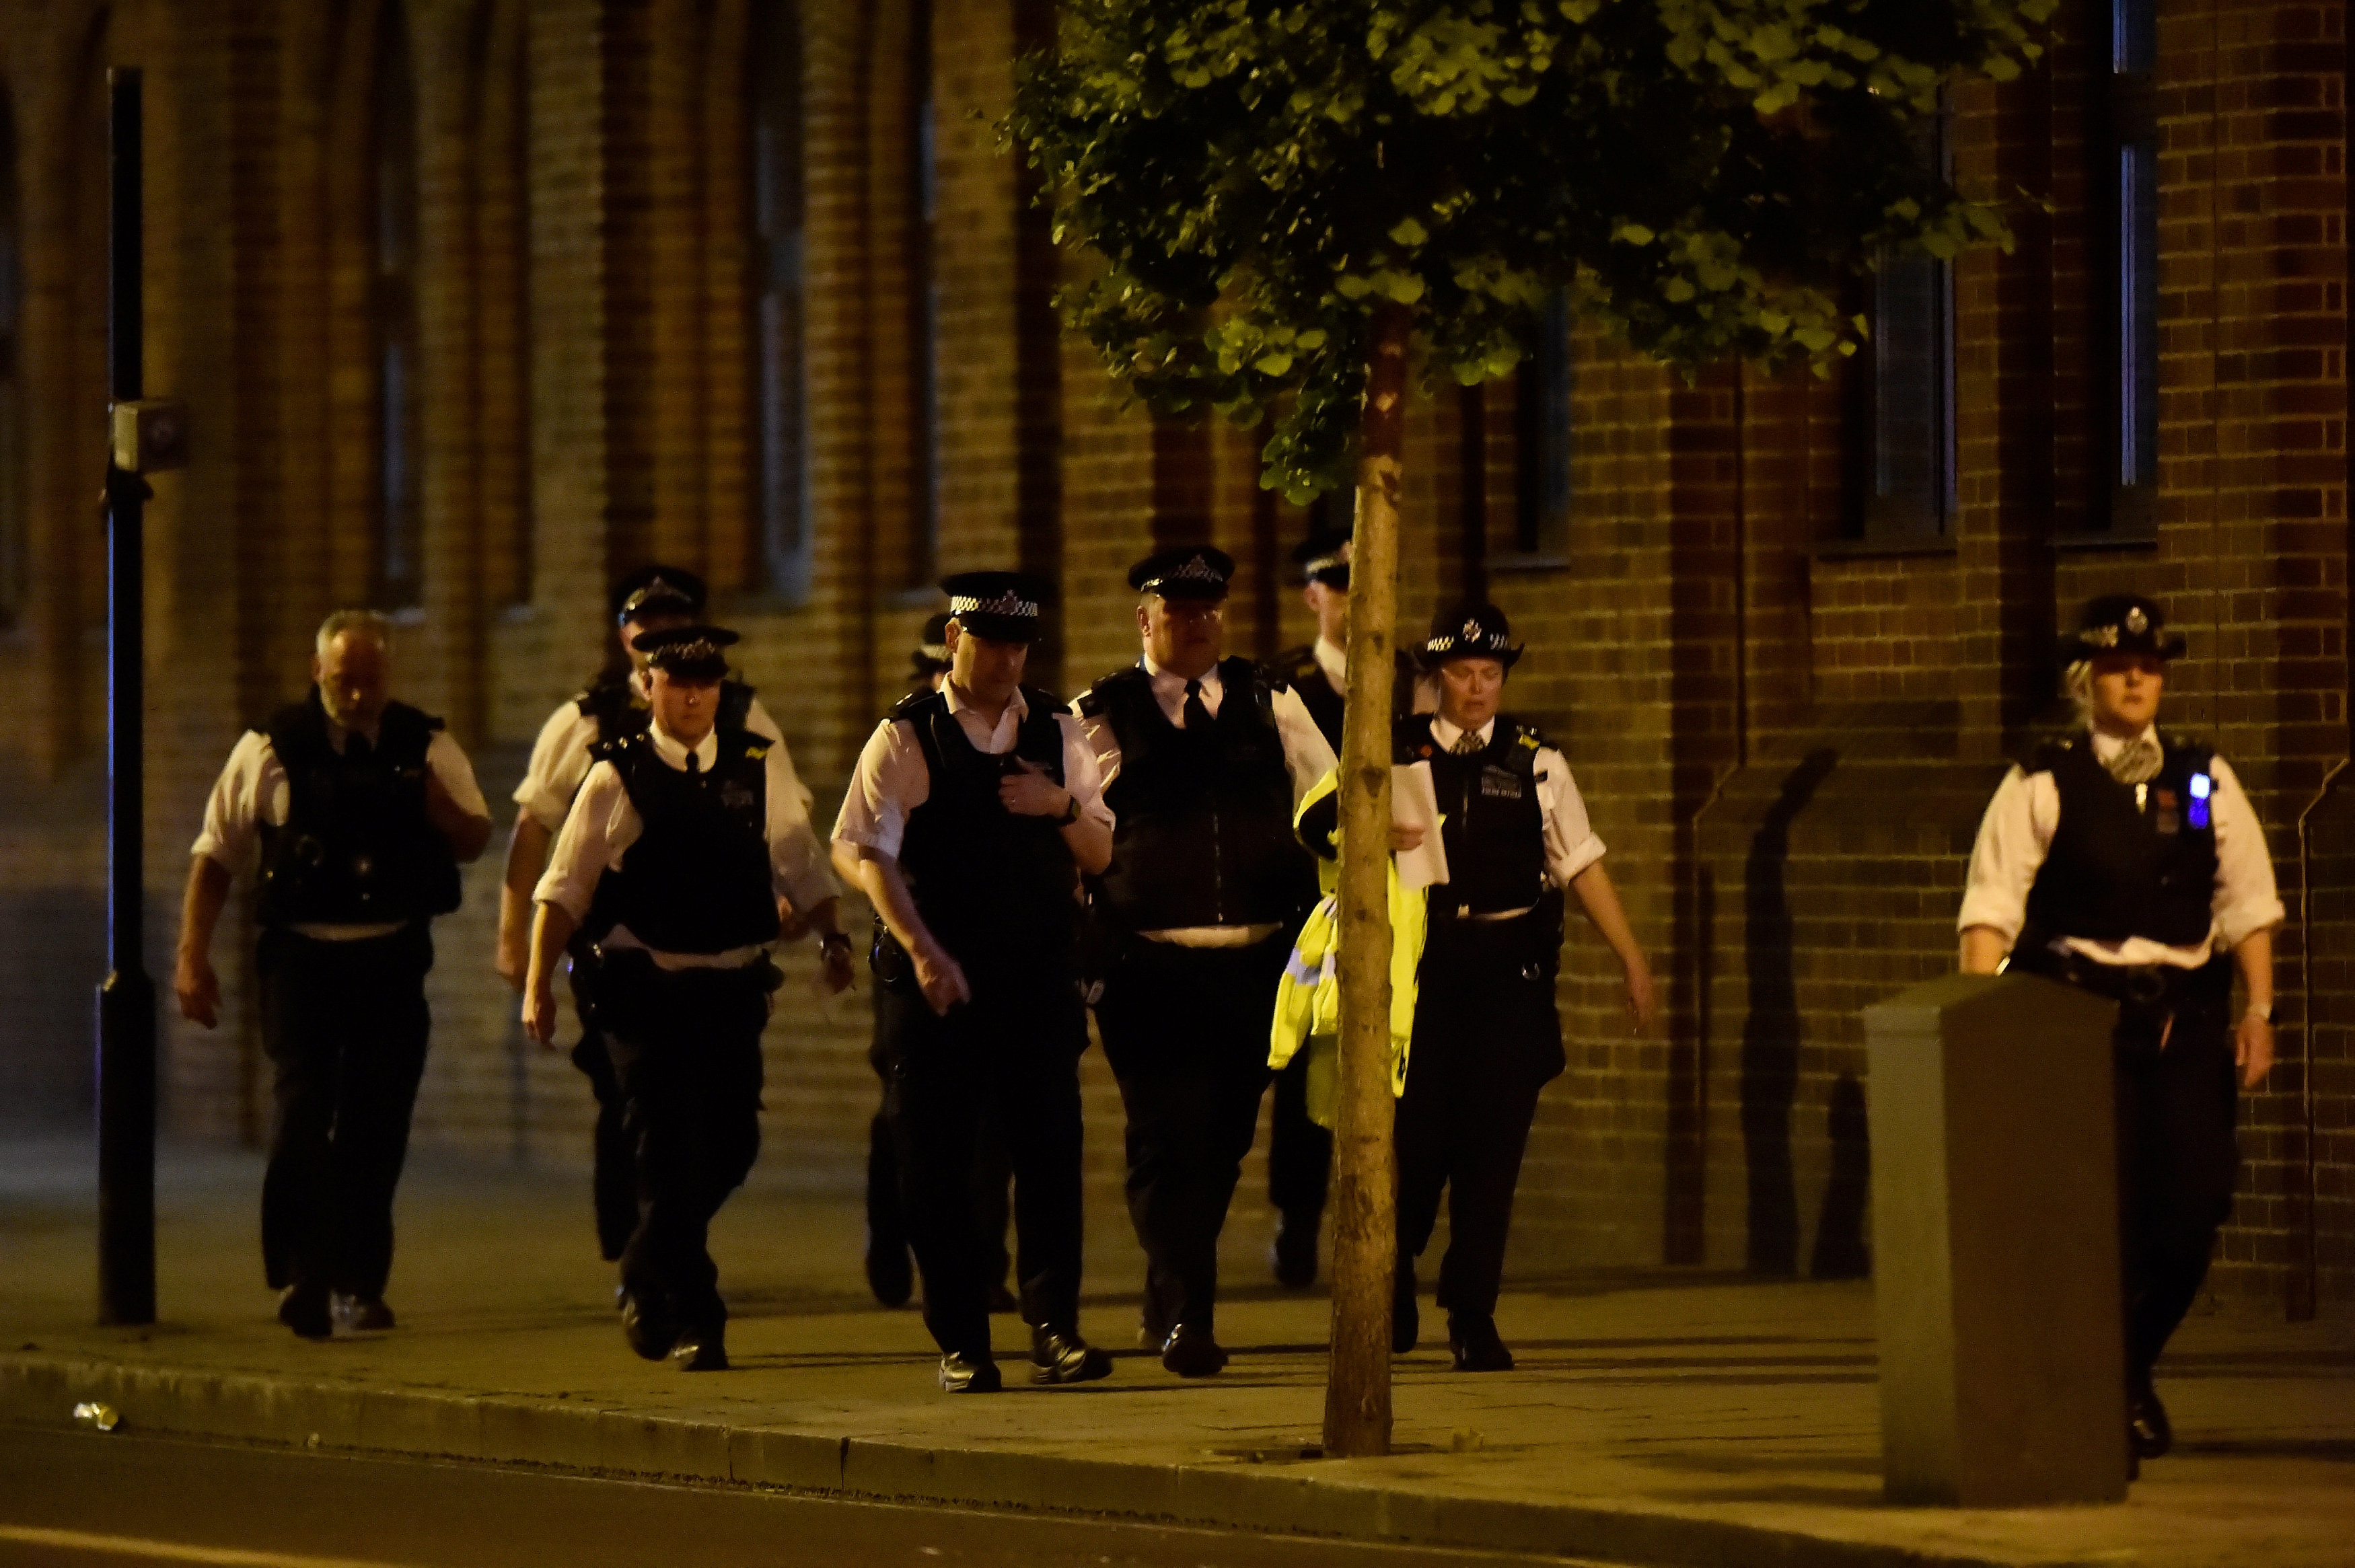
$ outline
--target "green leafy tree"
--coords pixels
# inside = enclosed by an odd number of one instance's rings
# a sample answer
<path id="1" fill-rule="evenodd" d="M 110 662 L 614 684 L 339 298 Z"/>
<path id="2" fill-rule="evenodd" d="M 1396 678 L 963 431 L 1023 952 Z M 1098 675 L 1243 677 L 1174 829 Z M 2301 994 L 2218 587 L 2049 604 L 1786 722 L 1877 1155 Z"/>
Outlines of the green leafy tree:
<path id="1" fill-rule="evenodd" d="M 2036 57 L 2052 0 L 1066 0 L 1057 45 L 1024 61 L 1008 123 L 1058 205 L 1057 240 L 1088 247 L 1100 260 L 1063 298 L 1072 323 L 1154 410 L 1273 421 L 1263 481 L 1297 500 L 1354 482 L 1359 492 L 1343 768 L 1343 1102 L 1337 1147 L 1335 1369 L 1327 1414 L 1328 1453 L 1381 1452 L 1388 1436 L 1390 1105 L 1380 1079 L 1387 1045 L 1388 680 L 1403 408 L 1414 376 L 1472 384 L 1508 372 L 1533 344 L 1553 294 L 1643 353 L 1686 368 L 1736 356 L 1770 368 L 1852 354 L 1867 329 L 1840 302 L 1881 251 L 1911 248 L 1946 257 L 1975 242 L 2009 240 L 1999 212 L 1966 200 L 1920 156 L 1917 129 L 1958 73 L 2009 79 Z"/>

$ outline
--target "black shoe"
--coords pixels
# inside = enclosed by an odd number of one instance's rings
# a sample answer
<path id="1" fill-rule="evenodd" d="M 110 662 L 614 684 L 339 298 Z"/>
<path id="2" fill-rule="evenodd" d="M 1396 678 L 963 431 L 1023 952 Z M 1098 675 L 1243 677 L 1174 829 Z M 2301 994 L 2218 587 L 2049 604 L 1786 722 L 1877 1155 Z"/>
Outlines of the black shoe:
<path id="1" fill-rule="evenodd" d="M 881 1242 L 869 1231 L 865 1257 L 865 1274 L 872 1293 L 880 1305 L 896 1309 L 909 1302 L 913 1289 L 913 1275 L 908 1248 L 903 1242 Z"/>
<path id="2" fill-rule="evenodd" d="M 362 1298 L 356 1295 L 337 1292 L 331 1297 L 331 1314 L 336 1326 L 349 1332 L 370 1332 L 389 1330 L 396 1326 L 394 1313 L 381 1298 Z"/>
<path id="3" fill-rule="evenodd" d="M 1033 1328 L 1032 1383 L 1042 1384 L 1064 1384 L 1092 1381 L 1107 1376 L 1113 1368 L 1107 1352 L 1089 1345 L 1075 1330 Z"/>
<path id="4" fill-rule="evenodd" d="M 1270 1250 L 1273 1274 L 1278 1284 L 1290 1289 L 1304 1289 L 1315 1285 L 1318 1269 L 1318 1217 L 1311 1213 L 1283 1213 Z"/>
<path id="5" fill-rule="evenodd" d="M 2130 1385 L 2127 1407 L 2127 1429 L 2130 1452 L 2137 1459 L 2162 1457 L 2170 1451 L 2172 1444 L 2171 1425 L 2164 1406 L 2146 1375 Z"/>
<path id="6" fill-rule="evenodd" d="M 1229 1355 L 1209 1331 L 1181 1321 L 1171 1330 L 1162 1347 L 1161 1361 L 1167 1371 L 1183 1378 L 1196 1378 L 1216 1374 L 1228 1364 Z"/>
<path id="7" fill-rule="evenodd" d="M 992 1287 L 989 1297 L 988 1310 L 992 1315 L 1017 1314 L 1020 1309 L 1019 1299 L 1002 1283 Z"/>
<path id="8" fill-rule="evenodd" d="M 624 1288 L 621 1299 L 621 1323 L 625 1340 L 636 1354 L 648 1361 L 663 1361 L 669 1355 L 678 1338 L 677 1330 L 657 1311 L 650 1310 L 641 1299 Z"/>
<path id="9" fill-rule="evenodd" d="M 1413 1277 L 1410 1272 L 1400 1278 L 1394 1291 L 1391 1350 L 1394 1355 L 1403 1355 L 1415 1350 L 1419 1339 L 1419 1307 Z"/>
<path id="10" fill-rule="evenodd" d="M 722 1329 L 715 1328 L 710 1330 L 687 1330 L 677 1338 L 670 1349 L 668 1359 L 684 1372 L 716 1372 L 730 1370 L 724 1346 L 724 1337 Z"/>
<path id="11" fill-rule="evenodd" d="M 986 1355 L 975 1358 L 954 1353 L 943 1356 L 939 1371 L 939 1383 L 943 1391 L 952 1393 L 975 1393 L 1001 1392 L 1003 1386 L 1002 1376 L 995 1361 Z"/>
<path id="12" fill-rule="evenodd" d="M 1497 1334 L 1492 1316 L 1465 1317 L 1450 1314 L 1449 1339 L 1455 1370 L 1462 1372 L 1501 1372 L 1514 1370 L 1515 1360 Z"/>
<path id="13" fill-rule="evenodd" d="M 333 1327 L 329 1293 L 322 1288 L 298 1284 L 287 1287 L 281 1292 L 277 1312 L 278 1319 L 300 1338 L 315 1340 L 332 1338 Z"/>

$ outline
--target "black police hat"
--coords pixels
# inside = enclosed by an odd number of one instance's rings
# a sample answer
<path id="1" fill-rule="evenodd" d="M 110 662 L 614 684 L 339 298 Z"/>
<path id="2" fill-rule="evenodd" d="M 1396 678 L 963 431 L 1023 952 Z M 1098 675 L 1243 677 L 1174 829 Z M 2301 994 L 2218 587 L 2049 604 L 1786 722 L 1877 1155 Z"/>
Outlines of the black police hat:
<path id="1" fill-rule="evenodd" d="M 918 645 L 911 652 L 913 673 L 916 678 L 926 679 L 950 667 L 950 660 L 945 642 L 945 630 L 951 616 L 944 612 L 929 617 L 922 626 Z"/>
<path id="2" fill-rule="evenodd" d="M 1349 586 L 1352 535 L 1337 530 L 1321 529 L 1315 532 L 1291 552 L 1292 561 L 1302 568 L 1305 582 L 1323 584 L 1345 591 Z"/>
<path id="3" fill-rule="evenodd" d="M 1209 546 L 1190 546 L 1160 551 L 1132 567 L 1127 578 L 1132 588 L 1170 599 L 1224 599 L 1236 565 L 1228 554 Z"/>
<path id="4" fill-rule="evenodd" d="M 652 564 L 621 579 L 613 588 L 609 606 L 617 624 L 647 614 L 668 614 L 701 617 L 708 600 L 708 587 L 700 577 L 678 567 Z"/>
<path id="5" fill-rule="evenodd" d="M 2153 599 L 2136 594 L 2115 594 L 2095 598 L 2083 608 L 2077 630 L 2062 639 L 2060 656 L 2063 664 L 2085 661 L 2105 653 L 2141 654 L 2167 661 L 2182 657 L 2188 645 L 2182 634 L 2166 632 L 2163 612 Z"/>
<path id="6" fill-rule="evenodd" d="M 964 630 L 994 641 L 1034 642 L 1041 634 L 1041 607 L 1048 595 L 1044 579 L 1013 571 L 991 570 L 961 573 L 943 578 L 939 586 L 950 599 L 948 615 Z"/>
<path id="7" fill-rule="evenodd" d="M 1489 603 L 1463 604 L 1435 615 L 1430 634 L 1422 651 L 1423 663 L 1433 668 L 1455 657 L 1478 657 L 1497 659 L 1507 670 L 1518 661 L 1523 649 L 1510 644 L 1508 621 L 1502 611 Z"/>
<path id="8" fill-rule="evenodd" d="M 650 666 L 684 681 L 719 681 L 726 676 L 728 666 L 723 650 L 740 641 L 738 632 L 723 628 L 703 624 L 692 624 L 643 632 L 632 640 L 634 649 L 647 654 Z"/>

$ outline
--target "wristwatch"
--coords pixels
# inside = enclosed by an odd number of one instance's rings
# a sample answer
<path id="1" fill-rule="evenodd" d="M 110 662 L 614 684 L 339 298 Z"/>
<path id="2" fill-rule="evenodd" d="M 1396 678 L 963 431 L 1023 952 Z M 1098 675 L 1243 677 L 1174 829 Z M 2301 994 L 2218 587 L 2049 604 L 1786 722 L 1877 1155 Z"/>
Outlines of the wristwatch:
<path id="1" fill-rule="evenodd" d="M 1067 791 L 1068 802 L 1066 810 L 1059 820 L 1060 825 L 1070 825 L 1077 822 L 1081 815 L 1081 804 L 1075 792 Z"/>

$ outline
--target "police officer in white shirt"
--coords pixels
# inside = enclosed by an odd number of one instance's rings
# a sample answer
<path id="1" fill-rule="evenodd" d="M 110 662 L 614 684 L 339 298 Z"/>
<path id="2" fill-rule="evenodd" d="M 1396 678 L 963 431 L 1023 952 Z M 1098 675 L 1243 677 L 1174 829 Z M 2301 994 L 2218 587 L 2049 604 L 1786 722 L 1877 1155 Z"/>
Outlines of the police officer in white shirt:
<path id="1" fill-rule="evenodd" d="M 304 1339 L 394 1325 L 384 1298 L 393 1252 L 392 1203 L 431 1032 L 422 983 L 432 961 L 430 919 L 459 906 L 459 863 L 479 856 L 492 830 L 489 812 L 468 760 L 437 719 L 388 697 L 389 622 L 371 610 L 334 613 L 317 633 L 311 694 L 240 738 L 210 794 L 186 888 L 175 983 L 182 1016 L 208 1029 L 218 1022 L 220 988 L 208 954 L 233 874 L 258 839 L 261 845 L 257 1003 L 275 1105 L 262 1200 L 263 1262 L 282 1321 Z"/>
<path id="2" fill-rule="evenodd" d="M 1958 924 L 1964 971 L 1992 974 L 2008 966 L 2074 984 L 2121 1004 L 2115 1039 L 2125 1268 L 2129 1444 L 2136 1464 L 2168 1452 L 2172 1430 L 2152 1383 L 2153 1366 L 2200 1287 L 2236 1182 L 2236 1090 L 2258 1088 L 2274 1060 L 2272 932 L 2285 916 L 2259 821 L 2232 768 L 2211 747 L 2156 728 L 2168 661 L 2182 655 L 2183 638 L 2167 633 L 2158 605 L 2138 595 L 2110 595 L 2090 602 L 2061 653 L 2083 727 L 2041 748 L 2006 776 L 1987 810 L 1975 845 Z M 2245 1011 L 2234 1021 L 2230 999 L 2236 968 L 2246 992 Z"/>
<path id="3" fill-rule="evenodd" d="M 792 772 L 773 741 L 716 721 L 731 630 L 696 624 L 641 634 L 635 645 L 649 656 L 651 715 L 648 730 L 604 745 L 573 803 L 539 885 L 524 1007 L 526 1030 L 544 1044 L 554 1040 L 553 969 L 577 928 L 594 924 L 600 971 L 594 1007 L 631 1135 L 641 1215 L 620 1257 L 623 1334 L 637 1354 L 695 1371 L 725 1370 L 725 1309 L 706 1242 L 710 1221 L 758 1155 L 762 1031 L 780 975 L 767 955 L 781 933 L 780 905 L 790 907 L 823 934 L 836 930 L 837 890 Z M 847 945 L 826 943 L 824 981 L 837 992 L 851 981 Z"/>
<path id="4" fill-rule="evenodd" d="M 1103 939 L 1097 1022 L 1127 1111 L 1128 1209 L 1148 1260 L 1142 1330 L 1171 1372 L 1188 1377 L 1217 1373 L 1228 1359 L 1215 1334 L 1217 1245 L 1270 1076 L 1266 1063 L 1275 991 L 1300 921 L 1316 896 L 1314 863 L 1291 828 L 1296 804 L 1334 766 L 1334 753 L 1296 692 L 1270 680 L 1247 658 L 1222 659 L 1223 609 L 1234 562 L 1216 548 L 1187 546 L 1156 554 L 1131 568 L 1144 653 L 1136 664 L 1102 679 L 1078 701 L 1117 825 L 1110 864 L 1092 881 L 1091 904 Z"/>
<path id="5" fill-rule="evenodd" d="M 609 667 L 594 683 L 550 714 L 535 742 L 525 776 L 512 795 L 517 808 L 503 879 L 496 965 L 500 974 L 520 991 L 527 970 L 533 889 L 545 869 L 549 850 L 591 765 L 596 746 L 647 730 L 650 710 L 646 654 L 633 646 L 636 636 L 695 623 L 703 614 L 708 591 L 700 577 L 675 567 L 654 564 L 631 574 L 614 585 L 610 604 L 617 632 Z M 568 956 L 569 979 L 582 1032 L 570 1059 L 589 1078 L 598 1108 L 592 1139 L 592 1202 L 602 1256 L 616 1261 L 639 1219 L 634 1161 L 609 1057 L 595 1025 L 595 927 L 576 930 Z M 720 685 L 716 724 L 742 728 L 770 743 L 790 774 L 792 762 L 776 725 L 749 686 L 731 676 Z M 807 806 L 811 794 L 795 778 L 791 786 Z"/>
<path id="6" fill-rule="evenodd" d="M 1076 1064 L 1087 1040 L 1076 962 L 1078 873 L 1101 869 L 1110 855 L 1112 821 L 1081 728 L 1045 692 L 1020 684 L 1029 646 L 1039 634 L 1045 584 L 1022 573 L 981 571 L 947 577 L 949 676 L 938 691 L 911 694 L 878 727 L 862 752 L 835 832 L 836 863 L 866 892 L 877 910 L 878 1046 L 901 1185 L 903 1216 L 923 1284 L 925 1323 L 941 1351 L 940 1386 L 953 1393 L 996 1392 L 1003 1380 L 990 1350 L 988 1268 L 975 1218 L 975 1142 L 986 1118 L 996 1121 L 1012 1160 L 1020 1308 L 1032 1331 L 1032 1381 L 1047 1384 L 1085 1382 L 1108 1374 L 1110 1360 L 1078 1333 L 1082 1242 L 1082 1119 Z"/>
<path id="7" fill-rule="evenodd" d="M 1519 1168 L 1541 1088 L 1565 1067 L 1556 991 L 1567 890 L 1620 963 L 1629 1012 L 1638 1032 L 1650 1031 L 1657 1014 L 1653 980 L 1604 863 L 1604 852 L 1564 757 L 1532 726 L 1498 712 L 1508 673 L 1520 656 L 1502 611 L 1481 603 L 1441 611 L 1421 652 L 1438 680 L 1438 713 L 1400 720 L 1395 760 L 1431 768 L 1449 878 L 1427 890 L 1428 936 L 1421 962 L 1407 1083 L 1398 1107 L 1395 1135 L 1399 1172 L 1393 1350 L 1404 1354 L 1420 1337 L 1414 1263 L 1429 1241 L 1445 1190 L 1451 1236 L 1436 1286 L 1457 1371 L 1508 1371 L 1515 1364 L 1493 1321 Z M 1303 836 L 1316 843 L 1329 832 L 1335 807 L 1323 801 L 1303 817 Z"/>

